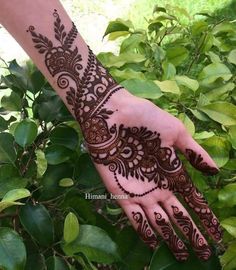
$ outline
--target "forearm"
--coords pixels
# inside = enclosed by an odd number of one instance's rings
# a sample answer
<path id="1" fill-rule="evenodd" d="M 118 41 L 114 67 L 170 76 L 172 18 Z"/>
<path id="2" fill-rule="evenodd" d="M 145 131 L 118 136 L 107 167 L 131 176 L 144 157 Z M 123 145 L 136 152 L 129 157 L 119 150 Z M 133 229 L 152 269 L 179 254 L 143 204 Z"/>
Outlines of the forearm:
<path id="1" fill-rule="evenodd" d="M 3 25 L 13 36 L 27 53 L 45 76 L 49 82 L 62 99 L 72 113 L 81 124 L 92 112 L 91 110 L 98 106 L 105 99 L 107 95 L 111 96 L 120 88 L 102 66 L 97 61 L 95 57 L 82 38 L 66 12 L 58 0 L 47 1 L 37 0 L 36 1 L 26 0 L 21 1 L 15 0 L 10 1 L 0 1 L 1 8 L 0 13 L 0 21 Z"/>

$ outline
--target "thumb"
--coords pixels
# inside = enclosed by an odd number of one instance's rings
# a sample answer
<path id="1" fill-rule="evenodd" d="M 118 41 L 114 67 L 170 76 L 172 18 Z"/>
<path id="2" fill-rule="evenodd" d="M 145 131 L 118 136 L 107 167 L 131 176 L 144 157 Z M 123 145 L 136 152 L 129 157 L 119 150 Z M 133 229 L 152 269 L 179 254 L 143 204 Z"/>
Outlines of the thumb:
<path id="1" fill-rule="evenodd" d="M 179 134 L 174 144 L 185 156 L 189 161 L 193 167 L 194 167 L 200 171 L 202 171 L 204 174 L 213 175 L 217 174 L 219 171 L 218 167 L 209 155 L 192 137 L 187 131 L 185 127 Z"/>

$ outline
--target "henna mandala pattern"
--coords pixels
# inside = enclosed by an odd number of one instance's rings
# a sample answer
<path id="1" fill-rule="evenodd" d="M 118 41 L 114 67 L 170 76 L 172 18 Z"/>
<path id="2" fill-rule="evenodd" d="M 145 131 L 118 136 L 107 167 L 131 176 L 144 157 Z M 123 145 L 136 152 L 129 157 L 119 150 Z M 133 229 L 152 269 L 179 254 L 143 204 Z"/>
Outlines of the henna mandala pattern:
<path id="1" fill-rule="evenodd" d="M 155 235 L 152 231 L 147 221 L 140 212 L 132 212 L 133 218 L 138 225 L 138 229 L 137 230 L 143 241 L 153 249 L 155 249 L 155 248 L 157 245 L 158 244 L 157 239 Z"/>
<path id="2" fill-rule="evenodd" d="M 174 254 L 177 260 L 181 261 L 185 261 L 188 257 L 188 255 L 189 255 L 186 247 L 182 240 L 178 239 L 180 238 L 175 234 L 173 229 L 170 223 L 164 219 L 160 213 L 154 212 L 155 216 L 155 221 L 156 223 L 159 227 L 162 233 L 162 236 Z"/>
<path id="3" fill-rule="evenodd" d="M 204 240 L 193 226 L 193 224 L 189 218 L 190 217 L 184 216 L 183 212 L 179 210 L 177 206 L 172 206 L 173 211 L 173 215 L 179 225 L 182 229 L 182 230 L 188 238 L 194 249 L 196 253 L 201 259 L 205 260 L 209 259 L 210 255 L 211 255 L 211 251 L 210 247 L 206 244 Z"/>
<path id="4" fill-rule="evenodd" d="M 203 172 L 209 175 L 214 175 L 218 173 L 218 169 L 214 167 L 209 166 L 206 162 L 203 162 L 203 157 L 199 154 L 190 149 L 186 149 L 186 153 L 190 162 L 194 167 Z"/>
<path id="5" fill-rule="evenodd" d="M 113 94 L 122 89 L 114 80 L 96 58 L 88 47 L 88 54 L 87 65 L 84 69 L 82 65 L 82 57 L 74 43 L 78 33 L 74 23 L 68 33 L 62 23 L 58 12 L 54 9 L 54 30 L 56 42 L 53 42 L 43 35 L 36 32 L 34 26 L 30 26 L 27 31 L 31 34 L 35 47 L 40 54 L 44 55 L 45 64 L 51 76 L 56 78 L 58 87 L 66 92 L 66 98 L 73 111 L 76 118 L 80 124 L 85 139 L 92 158 L 95 163 L 107 166 L 111 173 L 113 173 L 115 181 L 121 190 L 132 197 L 142 197 L 157 189 L 168 189 L 180 193 L 188 204 L 198 214 L 207 230 L 212 233 L 213 237 L 219 240 L 221 235 L 219 224 L 203 197 L 192 184 L 190 179 L 185 171 L 181 162 L 172 149 L 167 147 L 163 147 L 160 134 L 145 127 L 127 127 L 123 125 L 116 126 L 116 124 L 109 126 L 107 121 L 114 112 L 105 106 Z M 137 181 L 151 183 L 151 188 L 138 193 L 128 190 L 119 182 L 119 176 L 122 176 L 128 180 L 134 177 Z M 191 150 L 187 148 L 186 152 L 192 164 L 203 171 L 213 174 L 216 169 L 209 166 L 204 162 L 202 157 Z M 135 220 L 139 222 L 141 228 L 145 227 L 139 214 L 134 215 Z M 191 236 L 197 240 L 192 231 Z M 181 214 L 176 213 L 177 216 Z"/>

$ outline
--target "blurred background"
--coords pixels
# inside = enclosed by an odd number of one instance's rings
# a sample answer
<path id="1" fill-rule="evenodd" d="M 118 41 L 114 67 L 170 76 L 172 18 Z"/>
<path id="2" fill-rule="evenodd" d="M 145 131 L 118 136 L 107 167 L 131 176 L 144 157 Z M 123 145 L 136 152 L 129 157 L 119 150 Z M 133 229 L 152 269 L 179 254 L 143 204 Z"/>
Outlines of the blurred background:
<path id="1" fill-rule="evenodd" d="M 91 0 L 87 1 L 79 0 L 61 0 L 65 8 L 77 26 L 79 31 L 95 53 L 106 51 L 111 51 L 116 52 L 117 46 L 117 42 L 109 42 L 106 38 L 102 39 L 104 33 L 109 21 L 118 18 L 130 19 L 136 27 L 141 27 L 145 26 L 146 22 L 145 18 L 151 16 L 154 5 L 165 6 L 167 5 L 180 8 L 184 8 L 193 17 L 189 18 L 183 16 L 183 23 L 196 18 L 194 14 L 200 11 L 212 14 L 218 14 L 225 17 L 234 19 L 236 16 L 236 0 L 163 0 Z M 16 58 L 19 63 L 20 63 L 27 59 L 28 57 L 22 49 L 4 28 L 0 26 L 0 57 L 7 62 Z"/>

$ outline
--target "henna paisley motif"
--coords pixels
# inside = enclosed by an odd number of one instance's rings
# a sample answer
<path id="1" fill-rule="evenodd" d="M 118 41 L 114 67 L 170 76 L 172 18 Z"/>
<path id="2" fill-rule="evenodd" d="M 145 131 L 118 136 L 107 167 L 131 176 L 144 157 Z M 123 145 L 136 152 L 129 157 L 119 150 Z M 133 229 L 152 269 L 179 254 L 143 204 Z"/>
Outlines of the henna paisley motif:
<path id="1" fill-rule="evenodd" d="M 138 225 L 138 229 L 137 230 L 143 241 L 153 249 L 157 246 L 157 239 L 155 235 L 152 231 L 147 221 L 140 212 L 132 212 L 133 218 L 137 225 Z"/>
<path id="2" fill-rule="evenodd" d="M 185 261 L 188 257 L 188 255 L 189 255 L 186 247 L 182 240 L 175 234 L 173 229 L 170 223 L 164 219 L 160 213 L 155 212 L 155 221 L 156 223 L 159 227 L 162 233 L 162 236 L 164 240 L 165 240 L 169 247 L 172 251 L 177 259 L 177 260 L 181 261 Z"/>

